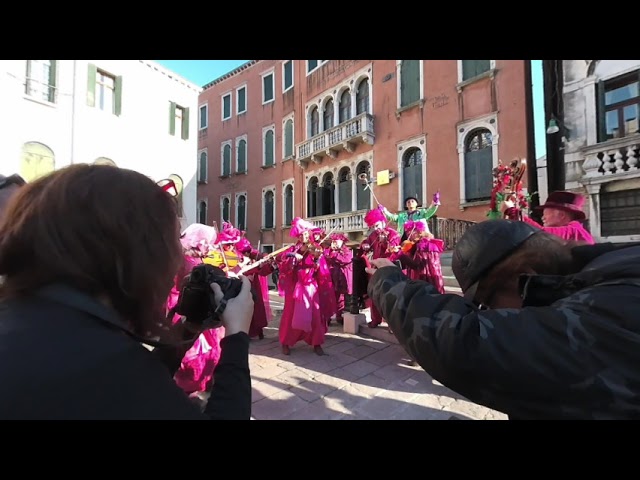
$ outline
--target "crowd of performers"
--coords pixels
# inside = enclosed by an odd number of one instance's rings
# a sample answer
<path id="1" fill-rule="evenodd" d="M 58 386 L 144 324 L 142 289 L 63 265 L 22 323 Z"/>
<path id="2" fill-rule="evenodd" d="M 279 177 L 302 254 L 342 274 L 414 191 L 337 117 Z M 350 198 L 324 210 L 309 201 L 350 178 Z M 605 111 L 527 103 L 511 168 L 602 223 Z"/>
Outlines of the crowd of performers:
<path id="1" fill-rule="evenodd" d="M 342 323 L 348 299 L 362 307 L 370 308 L 370 328 L 378 327 L 384 320 L 367 296 L 368 275 L 365 270 L 373 259 L 388 258 L 399 266 L 410 279 L 429 281 L 441 292 L 445 292 L 440 259 L 445 243 L 430 232 L 428 221 L 436 212 L 441 202 L 437 192 L 428 208 L 420 208 L 418 199 L 410 196 L 404 200 L 404 211 L 393 213 L 381 205 L 367 212 L 364 219 L 369 230 L 366 238 L 358 245 L 350 245 L 348 237 L 342 232 L 326 231 L 297 216 L 292 222 L 290 235 L 295 243 L 268 254 L 260 253 L 245 237 L 245 233 L 225 221 L 220 230 L 212 226 L 193 224 L 183 232 L 181 238 L 184 254 L 184 269 L 176 278 L 175 285 L 167 301 L 167 313 L 176 305 L 182 278 L 197 264 L 206 263 L 219 267 L 229 276 L 244 275 L 250 279 L 254 291 L 255 305 L 249 335 L 253 339 L 264 339 L 264 329 L 272 319 L 267 278 L 274 272 L 278 273 L 277 287 L 279 295 L 285 299 L 279 329 L 279 338 L 282 354 L 290 356 L 292 348 L 301 342 L 308 344 L 317 355 L 324 355 L 323 345 L 331 320 Z M 506 218 L 527 222 L 565 239 L 593 243 L 593 239 L 582 225 L 585 216 L 582 210 L 584 200 L 581 195 L 569 192 L 552 192 L 544 205 L 537 207 L 545 226 L 539 224 L 525 214 L 530 199 L 522 187 L 522 178 L 526 169 L 526 161 L 517 159 L 507 166 L 500 165 L 494 169 L 494 188 L 488 218 Z M 175 377 L 176 383 L 192 397 L 208 391 L 214 380 L 215 368 L 220 356 L 220 342 L 224 335 L 224 327 L 204 331 L 185 355 Z"/>
<path id="2" fill-rule="evenodd" d="M 222 268 L 229 276 L 243 275 L 250 278 L 255 295 L 255 306 L 249 336 L 257 341 L 264 338 L 264 329 L 271 320 L 268 278 L 274 271 L 278 271 L 277 289 L 284 302 L 279 328 L 279 338 L 282 354 L 290 356 L 292 348 L 301 342 L 308 344 L 317 355 L 324 355 L 323 345 L 331 322 L 343 323 L 343 313 L 348 310 L 348 299 L 352 298 L 362 306 L 370 307 L 371 320 L 367 326 L 374 328 L 380 325 L 383 319 L 367 297 L 366 290 L 369 275 L 364 271 L 372 259 L 384 257 L 398 263 L 410 278 L 428 280 L 444 292 L 440 258 L 444 243 L 432 235 L 427 224 L 428 219 L 435 214 L 439 204 L 438 194 L 428 208 L 418 208 L 418 200 L 412 196 L 405 200 L 405 211 L 394 214 L 381 205 L 368 212 L 364 219 L 369 229 L 367 237 L 358 245 L 349 245 L 349 239 L 343 232 L 325 231 L 304 219 L 297 217 L 293 219 L 289 235 L 295 243 L 268 254 L 260 253 L 247 239 L 244 232 L 224 221 L 220 230 L 212 226 L 192 224 L 181 235 L 184 254 L 184 270 L 177 276 L 166 306 L 168 311 L 175 306 L 179 295 L 181 279 L 197 264 L 206 263 Z M 188 395 L 195 396 L 208 391 L 214 380 L 215 367 L 220 357 L 220 342 L 224 335 L 224 326 L 203 332 L 184 357 L 174 380 Z M 176 314 L 174 321 L 180 320 Z"/>

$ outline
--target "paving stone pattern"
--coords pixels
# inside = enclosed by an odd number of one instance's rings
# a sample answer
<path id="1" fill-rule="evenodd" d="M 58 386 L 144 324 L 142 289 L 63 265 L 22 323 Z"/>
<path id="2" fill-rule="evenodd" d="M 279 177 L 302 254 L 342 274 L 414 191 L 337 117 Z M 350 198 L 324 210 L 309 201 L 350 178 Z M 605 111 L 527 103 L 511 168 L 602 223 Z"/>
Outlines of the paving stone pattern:
<path id="1" fill-rule="evenodd" d="M 319 356 L 303 341 L 293 347 L 289 356 L 282 355 L 278 338 L 279 311 L 273 311 L 276 317 L 265 330 L 265 339 L 252 341 L 250 351 L 250 364 L 252 380 L 252 419 L 259 420 L 446 420 L 452 418 L 474 420 L 500 420 L 508 418 L 503 414 L 470 402 L 432 379 L 420 366 L 410 366 L 408 356 L 398 344 L 363 335 L 353 335 L 342 332 L 342 328 L 333 322 L 323 347 L 327 355 Z"/>

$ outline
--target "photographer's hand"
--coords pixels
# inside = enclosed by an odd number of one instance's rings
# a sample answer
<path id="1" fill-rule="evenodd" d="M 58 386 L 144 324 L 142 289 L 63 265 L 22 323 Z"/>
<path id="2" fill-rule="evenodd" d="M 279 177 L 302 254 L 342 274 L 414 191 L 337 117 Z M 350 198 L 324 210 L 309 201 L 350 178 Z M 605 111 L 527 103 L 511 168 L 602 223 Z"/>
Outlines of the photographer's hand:
<path id="1" fill-rule="evenodd" d="M 254 303 L 251 292 L 251 283 L 246 277 L 240 276 L 242 283 L 242 288 L 237 297 L 228 300 L 226 307 L 221 316 L 225 330 L 225 336 L 229 336 L 241 332 L 248 333 L 252 318 L 254 309 Z M 212 282 L 211 287 L 214 293 L 216 302 L 220 302 L 223 297 L 222 290 L 218 284 Z"/>
<path id="2" fill-rule="evenodd" d="M 373 275 L 376 271 L 377 269 L 386 267 L 387 266 L 393 266 L 398 267 L 394 263 L 387 258 L 377 258 L 379 259 L 374 259 L 370 262 L 372 266 L 371 268 L 366 268 L 365 271 L 370 274 Z"/>

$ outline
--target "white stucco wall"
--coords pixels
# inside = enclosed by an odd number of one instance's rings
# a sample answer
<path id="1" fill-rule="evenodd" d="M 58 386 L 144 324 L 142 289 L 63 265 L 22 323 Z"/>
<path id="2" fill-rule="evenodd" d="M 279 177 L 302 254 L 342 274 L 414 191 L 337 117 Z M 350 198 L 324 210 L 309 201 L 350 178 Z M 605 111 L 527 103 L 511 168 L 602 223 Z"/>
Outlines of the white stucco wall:
<path id="1" fill-rule="evenodd" d="M 72 163 L 91 163 L 101 156 L 111 159 L 120 167 L 138 171 L 156 180 L 175 174 L 181 177 L 184 183 L 183 200 L 184 214 L 183 227 L 196 221 L 197 117 L 199 86 L 190 83 L 152 61 L 132 60 L 59 60 L 57 71 L 59 91 L 56 105 L 33 101 L 24 95 L 26 60 L 0 61 L 0 100 L 11 114 L 4 116 L 0 138 L 0 172 L 5 174 L 19 171 L 22 144 L 30 141 L 43 143 L 54 151 L 56 169 Z M 87 105 L 88 67 L 90 63 L 115 76 L 122 76 L 122 110 L 119 116 Z M 178 130 L 174 136 L 169 135 L 169 105 L 171 101 L 189 109 L 189 139 L 183 140 Z"/>
<path id="2" fill-rule="evenodd" d="M 5 108 L 0 127 L 0 173 L 7 175 L 13 173 L 20 173 L 21 153 L 23 144 L 27 142 L 36 142 L 44 144 L 53 151 L 56 168 L 68 164 L 71 150 L 71 117 L 73 97 L 73 60 L 60 60 L 57 75 L 59 87 L 56 104 L 36 100 L 25 94 L 26 60 L 2 60 L 0 64 L 0 103 Z"/>

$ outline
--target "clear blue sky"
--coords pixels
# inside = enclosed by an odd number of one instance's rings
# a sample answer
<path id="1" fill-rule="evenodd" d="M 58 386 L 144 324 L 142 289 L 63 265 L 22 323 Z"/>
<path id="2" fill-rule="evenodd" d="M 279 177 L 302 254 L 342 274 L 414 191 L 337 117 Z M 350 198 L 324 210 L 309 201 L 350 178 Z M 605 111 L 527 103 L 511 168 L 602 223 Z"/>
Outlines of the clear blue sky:
<path id="1" fill-rule="evenodd" d="M 200 86 L 202 86 L 247 62 L 247 60 L 156 60 L 160 64 L 182 76 L 186 79 Z M 538 158 L 545 155 L 546 149 L 545 139 L 546 135 L 544 121 L 544 110 L 543 87 L 542 64 L 541 60 L 533 60 L 532 67 L 534 106 L 534 115 L 536 146 L 536 157 Z"/>

